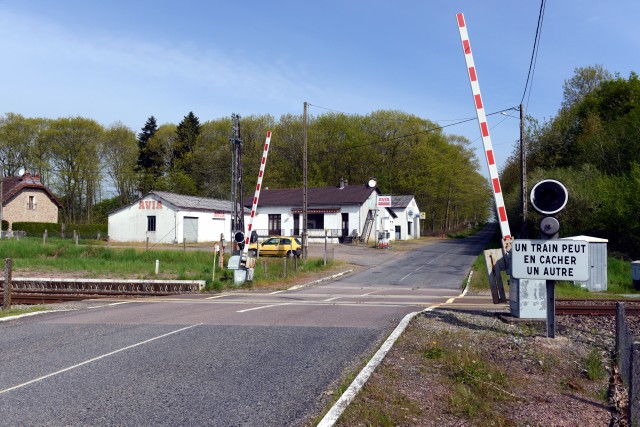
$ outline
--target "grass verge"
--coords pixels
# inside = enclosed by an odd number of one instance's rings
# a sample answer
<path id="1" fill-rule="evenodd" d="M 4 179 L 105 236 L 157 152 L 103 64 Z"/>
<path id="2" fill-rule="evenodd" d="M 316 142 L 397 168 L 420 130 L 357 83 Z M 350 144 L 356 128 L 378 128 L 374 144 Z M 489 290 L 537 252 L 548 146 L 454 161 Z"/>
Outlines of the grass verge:
<path id="1" fill-rule="evenodd" d="M 504 323 L 489 315 L 436 311 L 416 317 L 359 394 L 344 412 L 338 422 L 338 426 L 454 425 L 486 426 L 546 425 L 540 413 L 563 411 L 571 404 L 578 413 L 584 408 L 603 404 L 605 397 L 595 392 L 607 386 L 601 351 L 592 349 L 583 343 L 544 343 L 524 325 L 512 325 Z M 599 416 L 609 417 L 605 408 Z M 574 402 L 584 406 L 578 409 Z"/>
<path id="2" fill-rule="evenodd" d="M 47 311 L 48 309 L 42 306 L 31 306 L 33 307 L 21 308 L 13 308 L 6 310 L 4 309 L 0 310 L 0 318 L 2 318 L 19 315 L 43 311 Z"/>
<path id="3" fill-rule="evenodd" d="M 160 250 L 146 250 L 142 247 L 110 248 L 99 245 L 77 245 L 70 240 L 50 239 L 45 245 L 41 239 L 27 238 L 19 240 L 0 240 L 0 258 L 12 258 L 14 273 L 18 275 L 22 272 L 35 272 L 47 274 L 65 274 L 75 276 L 114 278 L 200 280 L 206 280 L 206 290 L 220 290 L 230 287 L 235 287 L 233 283 L 233 271 L 216 265 L 214 275 L 214 251 L 196 250 L 187 251 L 174 249 Z M 277 283 L 285 285 L 294 280 L 335 267 L 339 264 L 331 260 L 326 267 L 320 259 L 296 260 L 286 259 L 286 267 L 283 258 L 260 258 L 256 265 L 254 279 L 250 286 L 256 287 L 271 286 Z M 159 274 L 155 274 L 156 261 L 159 261 Z M 223 264 L 227 266 L 228 254 Z"/>

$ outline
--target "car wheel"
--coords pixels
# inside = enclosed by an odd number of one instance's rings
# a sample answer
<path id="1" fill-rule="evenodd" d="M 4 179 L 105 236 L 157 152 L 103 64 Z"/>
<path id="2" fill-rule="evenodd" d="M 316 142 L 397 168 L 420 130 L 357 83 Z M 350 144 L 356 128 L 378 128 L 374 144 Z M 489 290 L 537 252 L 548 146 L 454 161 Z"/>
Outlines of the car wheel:
<path id="1" fill-rule="evenodd" d="M 295 252 L 290 250 L 290 251 L 287 252 L 287 257 L 290 258 L 295 258 L 296 256 Z"/>

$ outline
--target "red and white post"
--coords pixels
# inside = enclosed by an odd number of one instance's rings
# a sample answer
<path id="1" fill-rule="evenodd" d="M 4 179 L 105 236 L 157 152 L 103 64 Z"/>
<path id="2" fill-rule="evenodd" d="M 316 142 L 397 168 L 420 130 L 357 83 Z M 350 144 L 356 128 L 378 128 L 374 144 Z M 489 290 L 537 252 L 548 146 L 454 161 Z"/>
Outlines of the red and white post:
<path id="1" fill-rule="evenodd" d="M 243 251 L 245 259 L 248 252 L 248 248 L 250 240 L 251 233 L 253 228 L 253 223 L 257 208 L 263 178 L 268 154 L 270 145 L 271 131 L 268 131 L 266 137 L 258 178 L 253 200 L 251 212 L 246 236 L 245 237 L 245 243 Z"/>
<path id="2" fill-rule="evenodd" d="M 463 13 L 458 13 L 456 16 L 466 63 L 475 107 L 483 143 L 491 181 L 496 207 L 505 249 L 509 249 L 512 236 L 511 235 L 509 226 L 503 197 L 489 131 L 476 70 L 474 63 L 471 49 L 466 25 Z"/>

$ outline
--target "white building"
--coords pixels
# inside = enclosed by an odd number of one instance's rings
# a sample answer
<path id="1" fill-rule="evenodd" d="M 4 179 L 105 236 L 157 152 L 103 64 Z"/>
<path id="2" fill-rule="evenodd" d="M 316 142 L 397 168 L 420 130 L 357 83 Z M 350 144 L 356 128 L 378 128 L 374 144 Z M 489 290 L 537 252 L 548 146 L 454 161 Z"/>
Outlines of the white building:
<path id="1" fill-rule="evenodd" d="M 420 214 L 414 195 L 393 195 L 391 201 L 393 210 L 397 217 L 394 223 L 393 236 L 390 238 L 397 240 L 407 240 L 421 237 L 420 236 Z"/>
<path id="2" fill-rule="evenodd" d="M 393 207 L 385 208 L 377 206 L 377 198 L 380 192 L 374 185 L 345 185 L 343 182 L 340 186 L 308 188 L 307 193 L 307 226 L 310 239 L 324 237 L 326 231 L 333 242 L 350 242 L 356 237 L 362 242 L 376 241 L 376 232 L 387 231 L 391 240 L 395 238 L 395 227 L 399 217 Z M 302 232 L 303 202 L 303 188 L 291 188 L 287 189 L 262 189 L 255 218 L 253 228 L 261 238 L 272 235 L 300 236 Z M 403 215 L 402 219 L 404 225 L 401 229 L 401 238 L 412 238 L 414 228 L 407 229 L 409 211 L 418 212 L 413 196 L 404 196 L 412 199 L 397 210 Z M 251 206 L 249 198 L 245 204 L 247 208 Z M 416 220 L 412 218 L 413 227 L 417 226 Z"/>
<path id="3" fill-rule="evenodd" d="M 232 205 L 230 201 L 182 195 L 159 191 L 151 191 L 141 199 L 127 206 L 121 208 L 109 214 L 108 223 L 109 239 L 113 241 L 134 242 L 146 242 L 148 237 L 150 243 L 183 243 L 206 242 L 219 241 L 222 233 L 226 241 L 232 240 L 230 234 Z"/>

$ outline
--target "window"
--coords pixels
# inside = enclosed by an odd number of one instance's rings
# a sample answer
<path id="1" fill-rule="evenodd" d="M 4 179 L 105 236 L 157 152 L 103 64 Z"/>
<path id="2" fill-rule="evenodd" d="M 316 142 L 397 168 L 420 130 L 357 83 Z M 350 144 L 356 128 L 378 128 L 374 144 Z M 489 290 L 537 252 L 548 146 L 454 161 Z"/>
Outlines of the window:
<path id="1" fill-rule="evenodd" d="M 27 205 L 27 210 L 34 210 L 36 209 L 35 196 L 29 196 L 29 199 Z"/>
<path id="2" fill-rule="evenodd" d="M 324 230 L 324 220 L 325 214 L 323 213 L 310 213 L 307 217 L 307 228 L 309 229 Z"/>
<path id="3" fill-rule="evenodd" d="M 268 234 L 271 235 L 281 235 L 281 214 L 269 214 L 268 221 Z"/>
<path id="4" fill-rule="evenodd" d="M 147 216 L 147 231 L 150 232 L 155 232 L 156 230 L 156 216 Z"/>

